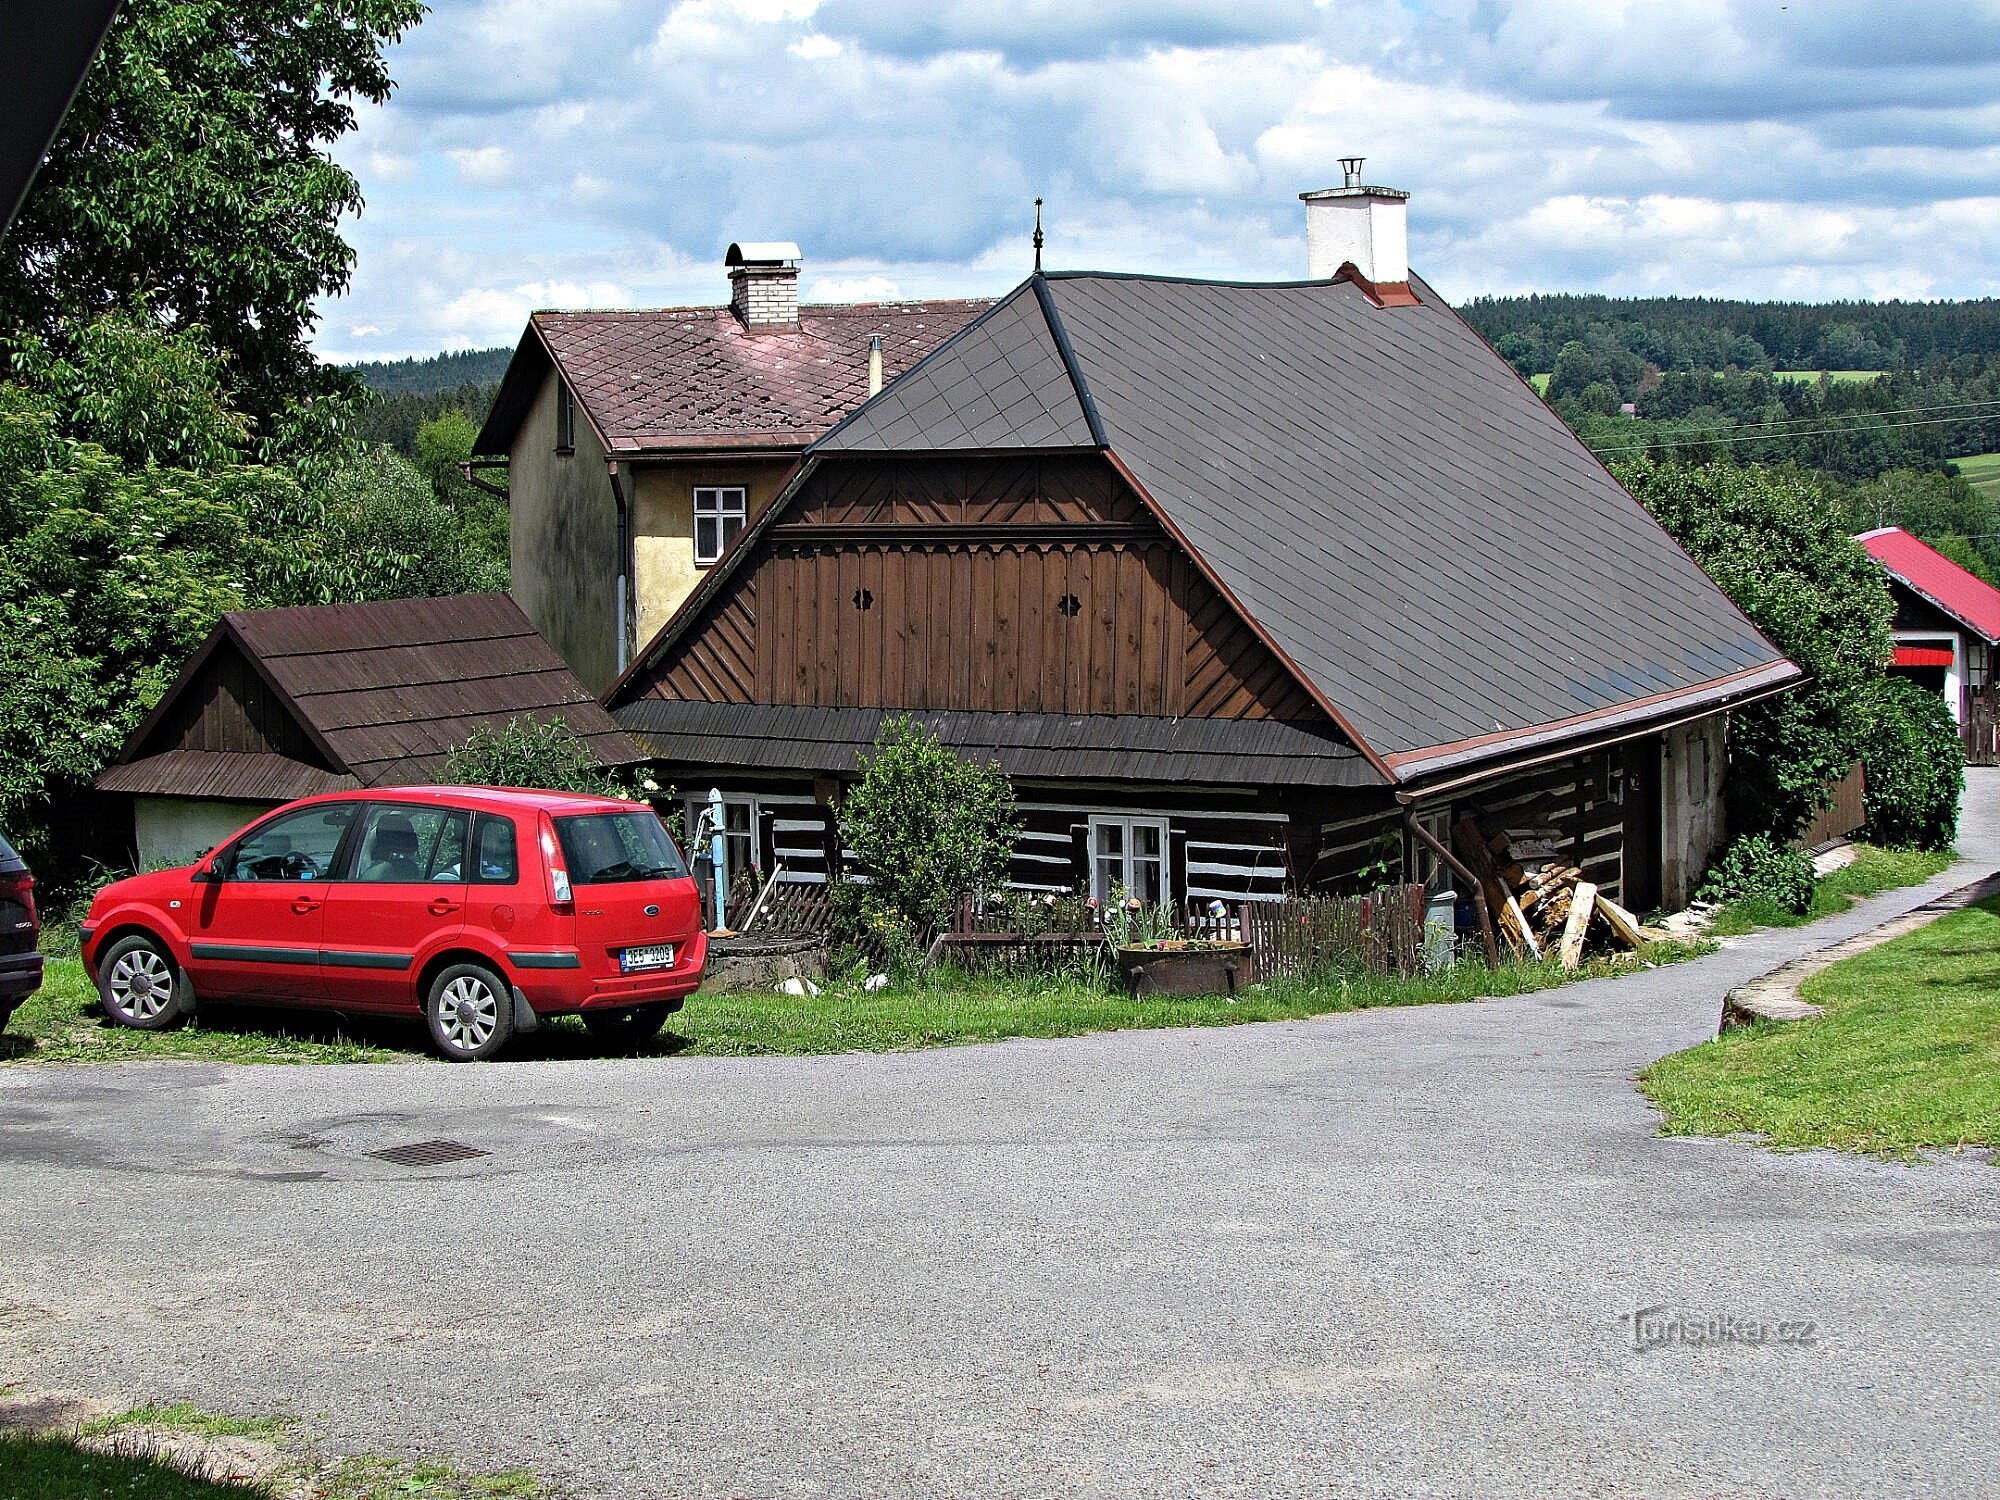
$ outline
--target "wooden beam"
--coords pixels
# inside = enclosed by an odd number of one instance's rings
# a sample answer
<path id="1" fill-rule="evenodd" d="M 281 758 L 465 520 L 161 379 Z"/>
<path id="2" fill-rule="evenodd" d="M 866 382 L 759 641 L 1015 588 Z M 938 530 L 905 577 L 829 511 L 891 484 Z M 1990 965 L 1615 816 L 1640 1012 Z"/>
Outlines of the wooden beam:
<path id="1" fill-rule="evenodd" d="M 1597 888 L 1594 883 L 1583 881 L 1578 883 L 1564 929 L 1560 947 L 1560 958 L 1563 969 L 1573 971 L 1579 967 L 1590 917 L 1597 900 Z"/>

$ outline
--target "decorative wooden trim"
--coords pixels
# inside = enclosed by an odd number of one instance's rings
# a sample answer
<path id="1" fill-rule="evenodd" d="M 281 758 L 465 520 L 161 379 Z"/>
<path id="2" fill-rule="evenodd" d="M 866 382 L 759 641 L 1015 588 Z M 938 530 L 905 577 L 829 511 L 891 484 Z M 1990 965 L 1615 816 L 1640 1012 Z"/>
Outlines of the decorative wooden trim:
<path id="1" fill-rule="evenodd" d="M 1133 543 L 1164 541 L 1150 525 L 1112 522 L 978 523 L 837 522 L 833 523 L 785 523 L 772 526 L 767 534 L 773 543 L 823 543 L 957 545 L 982 543 L 1013 544 L 1056 542 Z"/>

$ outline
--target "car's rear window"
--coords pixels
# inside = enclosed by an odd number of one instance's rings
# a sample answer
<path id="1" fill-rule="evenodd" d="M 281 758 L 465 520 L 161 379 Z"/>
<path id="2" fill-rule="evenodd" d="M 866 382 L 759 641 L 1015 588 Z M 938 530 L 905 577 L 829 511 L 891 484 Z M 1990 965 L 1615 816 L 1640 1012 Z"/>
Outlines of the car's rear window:
<path id="1" fill-rule="evenodd" d="M 575 886 L 685 877 L 688 872 L 657 815 L 646 809 L 557 817 L 554 821 L 570 880 Z"/>

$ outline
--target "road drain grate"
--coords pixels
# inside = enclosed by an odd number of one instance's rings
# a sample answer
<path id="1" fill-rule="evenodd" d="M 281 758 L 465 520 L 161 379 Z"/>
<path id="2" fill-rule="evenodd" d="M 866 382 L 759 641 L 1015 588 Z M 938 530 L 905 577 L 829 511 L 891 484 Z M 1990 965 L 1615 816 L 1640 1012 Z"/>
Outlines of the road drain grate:
<path id="1" fill-rule="evenodd" d="M 434 1140 L 399 1145 L 367 1153 L 371 1157 L 399 1165 L 412 1167 L 440 1165 L 488 1156 L 490 1152 L 458 1142 L 446 1140 Z"/>

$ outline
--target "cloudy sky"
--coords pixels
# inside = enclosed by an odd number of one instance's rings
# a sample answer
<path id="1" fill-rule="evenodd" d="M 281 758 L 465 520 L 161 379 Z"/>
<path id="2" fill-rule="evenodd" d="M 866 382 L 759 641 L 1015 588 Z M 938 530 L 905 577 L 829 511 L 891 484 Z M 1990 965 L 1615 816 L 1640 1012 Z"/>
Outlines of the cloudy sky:
<path id="1" fill-rule="evenodd" d="M 398 94 L 342 146 L 368 201 L 349 233 L 360 257 L 350 293 L 325 306 L 318 348 L 332 359 L 390 357 L 513 342 L 533 306 L 634 306 L 725 301 L 722 253 L 732 239 L 796 239 L 810 301 L 997 293 L 1026 273 L 1033 197 L 1046 197 L 1049 266 L 1279 279 L 1304 274 L 1302 190 L 1335 184 L 1341 154 L 1367 155 L 1367 179 L 1411 190 L 1412 264 L 1450 297 L 1551 288 L 1797 298 L 1970 296 L 2000 294 L 2000 0 L 942 0 L 433 0 L 433 14 L 392 52 Z"/>

